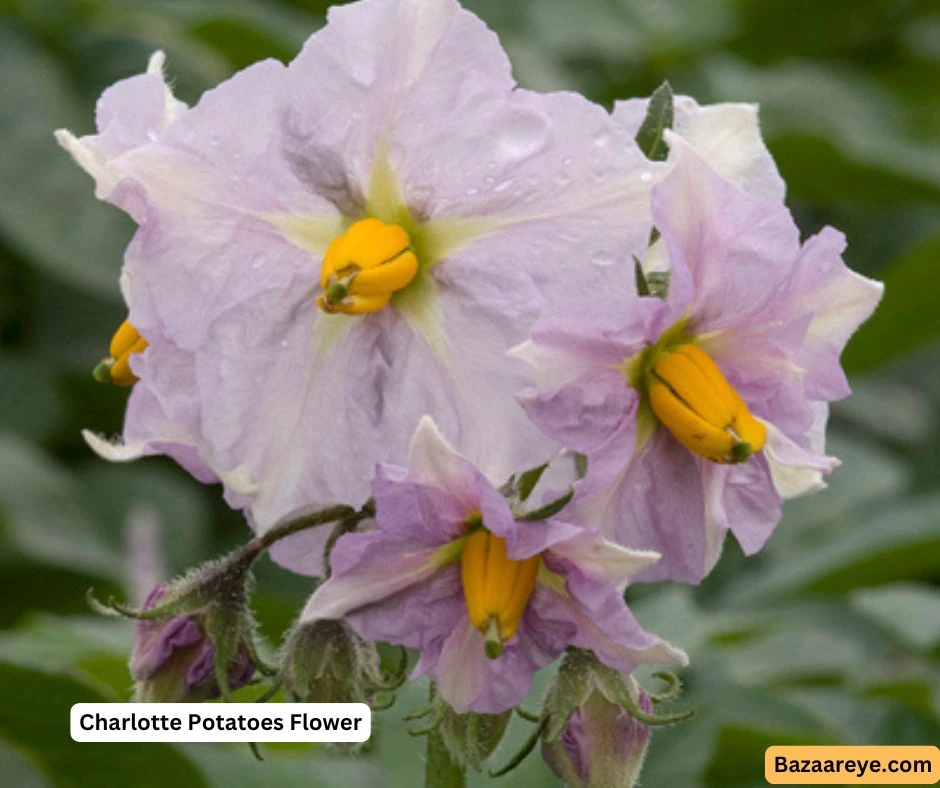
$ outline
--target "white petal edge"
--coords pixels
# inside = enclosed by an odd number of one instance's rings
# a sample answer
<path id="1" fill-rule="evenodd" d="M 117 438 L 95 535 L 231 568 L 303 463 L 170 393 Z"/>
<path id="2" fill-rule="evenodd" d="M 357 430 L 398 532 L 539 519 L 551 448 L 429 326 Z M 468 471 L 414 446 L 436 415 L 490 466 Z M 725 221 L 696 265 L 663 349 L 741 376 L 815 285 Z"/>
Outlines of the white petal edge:
<path id="1" fill-rule="evenodd" d="M 762 420 L 767 430 L 767 439 L 763 450 L 769 464 L 772 480 L 777 493 L 785 500 L 817 492 L 826 488 L 823 476 L 838 466 L 841 462 L 833 457 L 815 455 L 797 445 L 772 424 Z"/>

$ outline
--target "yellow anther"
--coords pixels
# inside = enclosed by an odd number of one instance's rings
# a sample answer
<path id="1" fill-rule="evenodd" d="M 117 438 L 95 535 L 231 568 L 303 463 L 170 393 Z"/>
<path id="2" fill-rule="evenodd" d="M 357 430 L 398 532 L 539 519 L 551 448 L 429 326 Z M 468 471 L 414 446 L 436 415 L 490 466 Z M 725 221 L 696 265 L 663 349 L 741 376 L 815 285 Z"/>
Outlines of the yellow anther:
<path id="1" fill-rule="evenodd" d="M 378 311 L 386 306 L 394 293 L 408 285 L 418 272 L 418 260 L 411 248 L 409 235 L 401 226 L 385 223 L 373 217 L 355 222 L 344 234 L 333 240 L 327 249 L 321 268 L 321 292 L 317 298 L 318 307 L 329 313 L 361 314 Z"/>
<path id="2" fill-rule="evenodd" d="M 714 462 L 731 463 L 743 462 L 753 453 L 762 449 L 766 439 L 765 426 L 753 417 L 741 397 L 728 382 L 716 364 L 704 351 L 692 344 L 682 344 L 661 355 L 656 362 L 647 380 L 650 405 L 656 416 L 686 448 Z"/>
<path id="3" fill-rule="evenodd" d="M 140 353 L 148 347 L 148 343 L 139 333 L 129 321 L 125 320 L 117 330 L 112 338 L 109 349 L 110 355 L 102 360 L 93 371 L 94 378 L 100 382 L 110 382 L 120 386 L 131 386 L 137 381 L 137 377 L 129 367 L 129 358 L 136 353 Z"/>
<path id="4" fill-rule="evenodd" d="M 505 540 L 491 533 L 484 527 L 480 527 L 468 537 L 461 556 L 461 578 L 470 621 L 486 638 L 486 654 L 492 658 L 498 657 L 502 650 L 502 645 L 515 635 L 535 587 L 541 561 L 538 555 L 522 560 L 514 560 L 507 557 Z"/>

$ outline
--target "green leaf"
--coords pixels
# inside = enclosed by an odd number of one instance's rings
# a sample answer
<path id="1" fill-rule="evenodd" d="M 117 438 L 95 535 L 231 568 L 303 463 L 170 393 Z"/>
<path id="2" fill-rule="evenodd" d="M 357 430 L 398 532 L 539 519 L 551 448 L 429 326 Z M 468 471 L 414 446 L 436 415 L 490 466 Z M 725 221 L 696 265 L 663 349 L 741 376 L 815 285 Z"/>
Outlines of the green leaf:
<path id="1" fill-rule="evenodd" d="M 784 561 L 729 587 L 724 595 L 744 605 L 755 606 L 769 600 L 808 592 L 837 593 L 894 581 L 903 581 L 934 577 L 940 572 L 940 531 L 937 527 L 937 513 L 940 509 L 940 494 L 915 497 L 857 517 L 853 523 L 851 537 L 810 546 L 804 551 L 789 553 Z"/>
<path id="2" fill-rule="evenodd" d="M 651 160 L 662 161 L 667 158 L 669 149 L 664 139 L 664 130 L 672 128 L 674 121 L 674 106 L 672 90 L 668 82 L 664 82 L 651 95 L 646 115 L 636 135 L 636 141 L 642 152 Z"/>
<path id="3" fill-rule="evenodd" d="M 761 97 L 761 125 L 782 171 L 787 174 L 789 190 L 821 201 L 864 200 L 880 203 L 899 200 L 936 200 L 940 195 L 940 151 L 908 133 L 904 120 L 909 107 L 863 72 L 840 70 L 820 62 L 791 60 L 763 69 L 737 59 L 719 54 L 701 64 L 702 73 L 719 100 L 738 100 L 743 96 Z"/>
<path id="4" fill-rule="evenodd" d="M 155 743 L 144 744 L 100 743 L 92 745 L 74 742 L 69 735 L 69 712 L 73 704 L 83 702 L 101 702 L 107 699 L 72 678 L 45 673 L 7 664 L 0 664 L 0 736 L 36 765 L 58 786 L 73 788 L 125 788 L 129 785 L 141 788 L 164 788 L 169 785 L 203 788 L 206 784 L 197 768 L 171 745 Z"/>
<path id="5" fill-rule="evenodd" d="M 844 366 L 851 372 L 868 369 L 940 337 L 940 310 L 936 309 L 937 291 L 937 267 L 940 260 L 940 236 L 934 236 L 916 247 L 891 264 L 882 275 L 885 286 L 885 296 L 873 316 L 859 330 L 850 342 L 843 357 Z"/>
<path id="6" fill-rule="evenodd" d="M 54 784 L 40 769 L 37 765 L 31 763 L 26 755 L 0 739 L 0 771 L 6 784 L 20 788 L 53 788 Z"/>
<path id="7" fill-rule="evenodd" d="M 62 406 L 54 386 L 55 369 L 38 359 L 27 356 L 17 356 L 0 352 L 0 378 L 3 382 L 0 392 L 0 427 L 24 438 L 40 442 L 48 440 L 60 426 L 64 417 Z"/>
<path id="8" fill-rule="evenodd" d="M 66 471 L 32 445 L 10 435 L 0 435 L 0 539 L 9 543 L 2 560 L 12 558 L 10 547 L 30 557 L 71 570 L 83 570 L 107 578 L 122 579 L 121 553 L 107 543 L 79 505 L 77 487 Z"/>
<path id="9" fill-rule="evenodd" d="M 149 464 L 119 465 L 95 460 L 77 476 L 82 503 L 102 535 L 117 553 L 123 554 L 131 563 L 131 576 L 140 575 L 144 563 L 151 568 L 150 575 L 159 574 L 161 580 L 183 572 L 207 553 L 210 514 L 201 489 L 180 469 Z M 246 540 L 250 534 L 247 529 L 241 534 Z"/>
<path id="10" fill-rule="evenodd" d="M 852 594 L 851 599 L 853 606 L 912 648 L 921 651 L 926 651 L 940 645 L 940 590 L 931 586 L 912 583 L 899 583 L 871 589 L 861 589 Z"/>
<path id="11" fill-rule="evenodd" d="M 16 186 L 0 191 L 0 232 L 47 274 L 87 291 L 118 299 L 117 279 L 125 245 L 130 237 L 133 222 L 113 208 L 95 201 L 92 182 L 57 145 L 52 135 L 57 127 L 71 127 L 77 131 L 87 128 L 92 118 L 92 107 L 79 107 L 61 70 L 48 53 L 19 28 L 0 18 L 0 70 L 4 75 L 4 97 L 0 104 L 0 182 Z"/>

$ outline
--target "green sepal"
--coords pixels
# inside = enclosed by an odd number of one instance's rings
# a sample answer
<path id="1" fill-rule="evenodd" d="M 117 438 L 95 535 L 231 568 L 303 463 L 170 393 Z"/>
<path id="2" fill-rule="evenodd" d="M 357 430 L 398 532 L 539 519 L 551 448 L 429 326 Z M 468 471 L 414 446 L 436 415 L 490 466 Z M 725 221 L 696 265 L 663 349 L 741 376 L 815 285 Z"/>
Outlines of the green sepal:
<path id="1" fill-rule="evenodd" d="M 468 765 L 477 771 L 481 771 L 483 762 L 492 754 L 504 736 L 512 715 L 511 709 L 499 714 L 483 714 L 472 712 L 457 714 L 447 706 L 440 730 L 445 746 L 458 763 Z"/>
<path id="2" fill-rule="evenodd" d="M 669 150 L 664 138 L 664 130 L 673 128 L 674 120 L 674 100 L 672 90 L 668 82 L 663 82 L 653 93 L 650 97 L 646 115 L 640 126 L 635 138 L 637 144 L 643 153 L 652 161 L 662 161 L 667 158 Z"/>
<path id="3" fill-rule="evenodd" d="M 548 519 L 563 510 L 571 500 L 574 494 L 574 490 L 572 487 L 566 494 L 537 509 L 517 515 L 516 519 L 522 521 L 536 521 Z"/>
<path id="4" fill-rule="evenodd" d="M 543 739 L 550 744 L 556 740 L 564 730 L 571 716 L 586 700 L 594 688 L 592 667 L 596 660 L 591 653 L 575 648 L 568 648 L 555 679 L 550 688 L 543 705 L 543 717 L 546 721 L 543 733 Z"/>
<path id="5" fill-rule="evenodd" d="M 528 499 L 549 464 L 545 463 L 522 473 L 518 478 L 515 484 L 519 502 L 524 502 Z"/>

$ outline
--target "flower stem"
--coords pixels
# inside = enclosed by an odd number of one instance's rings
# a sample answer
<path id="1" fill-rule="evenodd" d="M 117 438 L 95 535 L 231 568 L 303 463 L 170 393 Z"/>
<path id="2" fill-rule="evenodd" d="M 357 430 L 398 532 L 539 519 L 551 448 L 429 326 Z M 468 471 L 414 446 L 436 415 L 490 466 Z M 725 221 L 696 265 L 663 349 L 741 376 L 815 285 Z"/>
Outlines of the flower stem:
<path id="1" fill-rule="evenodd" d="M 272 528 L 254 540 L 254 546 L 260 551 L 266 550 L 275 543 L 287 537 L 310 528 L 342 520 L 365 519 L 372 514 L 372 507 L 368 504 L 359 511 L 347 505 L 339 505 L 308 514 L 280 524 Z"/>

